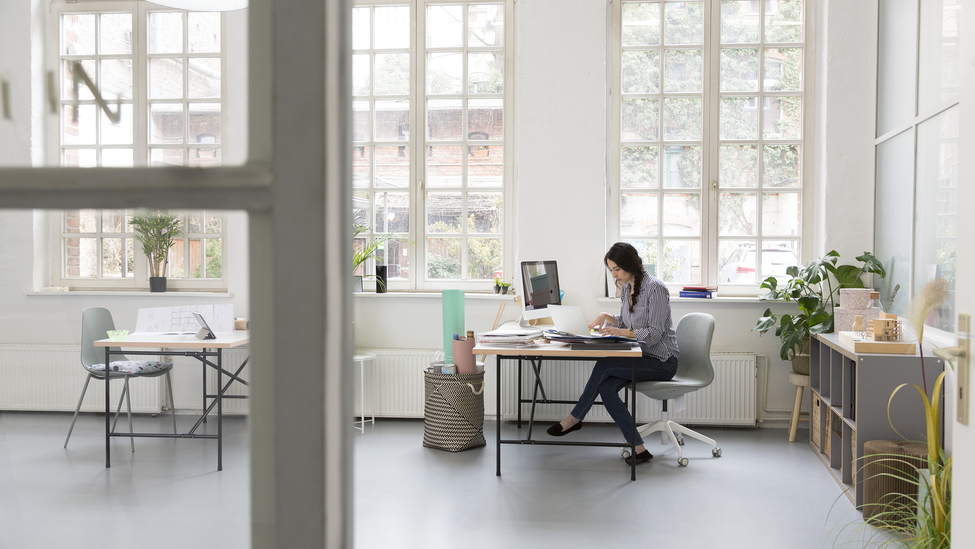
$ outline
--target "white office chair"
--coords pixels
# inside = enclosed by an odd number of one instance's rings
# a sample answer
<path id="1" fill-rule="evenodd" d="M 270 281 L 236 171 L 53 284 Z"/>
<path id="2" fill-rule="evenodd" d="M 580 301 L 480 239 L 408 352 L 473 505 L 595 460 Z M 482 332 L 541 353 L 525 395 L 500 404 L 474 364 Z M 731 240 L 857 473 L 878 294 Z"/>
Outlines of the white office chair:
<path id="1" fill-rule="evenodd" d="M 683 457 L 681 447 L 684 443 L 684 435 L 694 438 L 712 445 L 712 456 L 721 457 L 721 450 L 714 440 L 668 419 L 668 401 L 680 396 L 706 387 L 713 381 L 714 375 L 713 365 L 710 360 L 710 349 L 715 323 L 713 316 L 703 313 L 690 313 L 681 318 L 677 325 L 676 332 L 680 354 L 678 371 L 674 378 L 668 381 L 658 381 L 638 382 L 635 387 L 637 391 L 653 399 L 662 400 L 662 412 L 661 419 L 638 429 L 640 436 L 646 438 L 650 433 L 661 432 L 661 444 L 672 442 L 678 453 L 678 464 L 685 467 L 688 463 L 687 458 Z M 623 449 L 623 456 L 628 457 L 629 453 L 628 449 Z"/>
<path id="2" fill-rule="evenodd" d="M 90 307 L 83 311 L 82 328 L 81 363 L 88 373 L 64 446 L 66 449 L 91 378 L 102 380 L 105 376 L 105 349 L 94 347 L 94 341 L 108 338 L 107 332 L 115 329 L 111 313 L 107 309 L 99 307 Z M 132 417 L 129 384 L 129 377 L 151 377 L 166 376 L 170 402 L 174 403 L 170 374 L 173 364 L 154 361 L 132 361 L 121 355 L 113 355 L 120 358 L 109 363 L 109 379 L 120 378 L 124 380 L 124 387 L 118 405 L 112 427 L 113 433 L 117 424 L 123 399 L 127 403 L 130 434 L 132 431 Z M 174 405 L 172 409 L 174 435 L 177 432 Z M 130 445 L 134 453 L 134 439 L 130 436 Z M 119 351 L 118 347 L 112 347 L 112 351 Z"/>

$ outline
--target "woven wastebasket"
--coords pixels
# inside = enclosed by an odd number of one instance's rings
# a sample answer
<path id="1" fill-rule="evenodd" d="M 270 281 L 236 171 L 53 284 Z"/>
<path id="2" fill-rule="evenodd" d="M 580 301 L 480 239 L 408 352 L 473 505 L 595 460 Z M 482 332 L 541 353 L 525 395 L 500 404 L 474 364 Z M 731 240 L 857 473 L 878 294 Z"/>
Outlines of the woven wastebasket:
<path id="1" fill-rule="evenodd" d="M 484 409 L 483 391 L 484 387 L 484 372 L 473 374 L 437 374 L 428 369 L 424 373 L 425 396 L 424 413 L 424 429 L 423 446 L 455 452 L 486 445 L 483 433 Z"/>
<path id="2" fill-rule="evenodd" d="M 865 521 L 876 526 L 885 526 L 895 528 L 903 528 L 916 518 L 918 487 L 917 483 L 918 469 L 927 466 L 925 459 L 926 446 L 907 442 L 880 440 L 864 442 L 864 454 L 863 477 L 864 486 L 863 499 L 863 516 Z"/>

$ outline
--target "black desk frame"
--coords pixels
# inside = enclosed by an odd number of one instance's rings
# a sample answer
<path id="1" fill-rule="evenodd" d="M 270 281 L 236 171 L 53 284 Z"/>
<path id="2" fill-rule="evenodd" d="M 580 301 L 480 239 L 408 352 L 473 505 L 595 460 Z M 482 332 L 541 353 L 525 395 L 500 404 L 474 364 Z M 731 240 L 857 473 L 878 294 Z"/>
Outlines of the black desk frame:
<path id="1" fill-rule="evenodd" d="M 157 356 L 183 356 L 195 358 L 203 364 L 203 383 L 204 412 L 191 429 L 186 433 L 116 433 L 110 426 L 110 375 L 104 376 L 105 384 L 106 440 L 106 468 L 111 468 L 110 445 L 111 437 L 148 438 L 175 438 L 216 439 L 218 448 L 217 457 L 217 470 L 222 472 L 222 399 L 227 398 L 248 398 L 248 395 L 224 395 L 234 381 L 250 386 L 239 375 L 248 362 L 248 356 L 233 374 L 223 368 L 222 360 L 223 348 L 182 351 L 167 350 L 156 351 L 114 350 L 110 347 L 105 347 L 105 364 L 107 373 L 110 363 L 110 355 Z M 197 430 L 215 406 L 217 410 L 217 419 L 218 423 L 216 435 L 196 434 Z M 206 383 L 206 370 L 208 366 L 216 370 L 218 394 L 207 394 Z M 222 383 L 224 374 L 230 377 L 226 384 Z M 211 361 L 206 357 L 216 357 L 216 363 Z M 213 399 L 207 407 L 207 398 Z"/>
<path id="2" fill-rule="evenodd" d="M 501 444 L 576 446 L 599 447 L 629 447 L 631 456 L 636 456 L 636 399 L 628 396 L 631 390 L 635 396 L 636 358 L 631 358 L 631 382 L 623 396 L 628 402 L 633 419 L 631 439 L 634 443 L 584 442 L 576 442 L 532 439 L 532 434 L 536 404 L 576 404 L 577 401 L 548 399 L 540 378 L 542 364 L 544 360 L 578 361 L 594 362 L 601 357 L 507 355 L 497 354 L 497 383 L 496 400 L 497 430 L 496 437 L 497 441 L 496 456 L 497 463 L 496 476 L 501 476 Z M 501 434 L 502 420 L 501 394 L 502 390 L 502 372 L 504 361 L 517 361 L 518 388 L 517 401 L 518 414 L 517 425 L 521 429 L 522 419 L 521 405 L 531 403 L 527 439 L 503 439 Z M 523 360 L 530 363 L 535 378 L 532 399 L 523 399 L 522 374 Z M 635 481 L 636 460 L 634 458 L 630 464 L 631 472 L 631 481 Z M 540 391 L 543 398 L 537 398 Z M 602 401 L 593 403 L 602 405 Z"/>

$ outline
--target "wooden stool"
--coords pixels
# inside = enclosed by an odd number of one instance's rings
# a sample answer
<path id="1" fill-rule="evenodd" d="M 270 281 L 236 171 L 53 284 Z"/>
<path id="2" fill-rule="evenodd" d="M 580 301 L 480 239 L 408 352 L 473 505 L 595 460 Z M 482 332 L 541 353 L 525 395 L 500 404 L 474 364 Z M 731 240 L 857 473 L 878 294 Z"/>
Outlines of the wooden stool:
<path id="1" fill-rule="evenodd" d="M 809 412 L 800 412 L 803 395 L 803 387 L 810 386 L 810 376 L 793 372 L 790 372 L 790 383 L 796 386 L 795 398 L 789 428 L 789 442 L 795 442 L 798 425 L 799 421 L 809 421 Z M 801 416 L 807 416 L 802 419 Z"/>

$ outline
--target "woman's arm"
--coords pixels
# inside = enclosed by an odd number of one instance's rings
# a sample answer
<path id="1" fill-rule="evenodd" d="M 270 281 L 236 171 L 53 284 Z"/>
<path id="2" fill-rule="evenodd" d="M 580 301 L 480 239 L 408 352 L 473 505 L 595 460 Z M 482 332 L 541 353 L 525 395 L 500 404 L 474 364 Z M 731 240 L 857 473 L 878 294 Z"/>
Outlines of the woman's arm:
<path id="1" fill-rule="evenodd" d="M 638 306 L 631 317 L 633 324 L 635 338 L 645 341 L 651 345 L 658 343 L 661 339 L 667 328 L 664 324 L 667 318 L 670 307 L 668 292 L 659 284 L 649 284 L 638 296 Z"/>
<path id="2" fill-rule="evenodd" d="M 587 326 L 591 329 L 602 329 L 604 324 L 609 324 L 615 326 L 618 324 L 616 318 L 612 315 L 608 313 L 601 313 Z"/>

